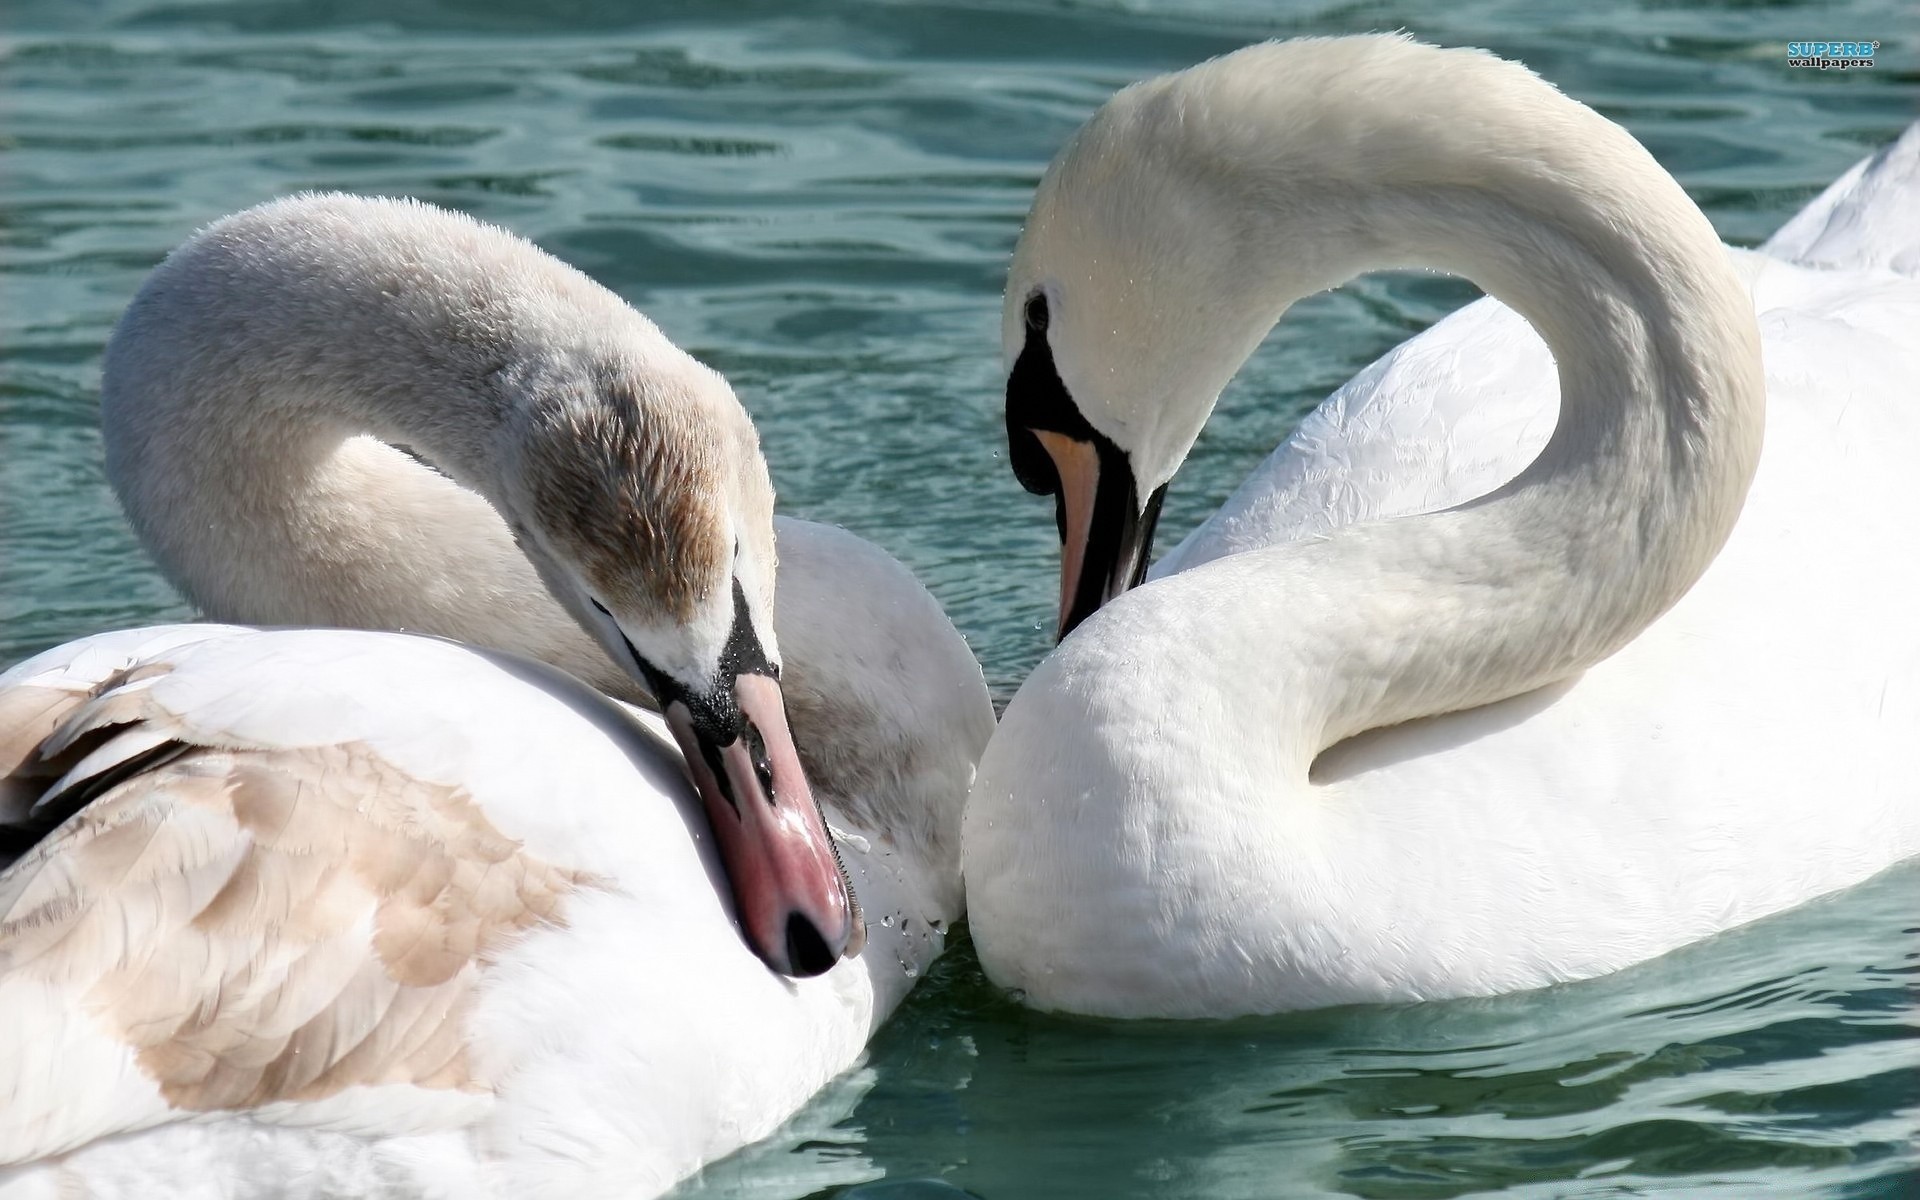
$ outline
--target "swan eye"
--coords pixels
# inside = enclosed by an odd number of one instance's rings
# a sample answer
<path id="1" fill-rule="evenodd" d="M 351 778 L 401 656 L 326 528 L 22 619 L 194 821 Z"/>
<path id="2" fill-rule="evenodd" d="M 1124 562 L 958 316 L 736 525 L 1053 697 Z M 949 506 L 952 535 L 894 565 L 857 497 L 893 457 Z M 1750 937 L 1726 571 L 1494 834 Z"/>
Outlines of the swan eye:
<path id="1" fill-rule="evenodd" d="M 609 611 L 596 597 L 588 596 L 591 605 L 611 622 L 624 648 L 663 710 L 673 702 L 685 704 L 697 729 L 720 745 L 728 745 L 741 737 L 743 728 L 751 728 L 738 706 L 735 689 L 738 678 L 744 674 L 761 674 L 778 682 L 781 667 L 767 655 L 753 627 L 742 585 L 736 576 L 733 582 L 734 617 L 727 641 L 720 654 L 714 679 L 704 688 L 695 690 L 655 666 L 639 652 Z M 765 759 L 764 751 L 756 758 Z"/>
<path id="2" fill-rule="evenodd" d="M 1043 294 L 1037 292 L 1028 299 L 1024 314 L 1026 327 L 1030 332 L 1043 333 L 1048 329 L 1050 322 L 1050 313 L 1047 301 Z"/>
<path id="3" fill-rule="evenodd" d="M 663 710 L 676 701 L 686 706 L 695 728 L 717 745 L 729 745 L 740 738 L 744 730 L 752 728 L 739 707 L 736 693 L 737 679 L 744 674 L 760 674 L 778 682 L 781 667 L 767 655 L 753 627 L 742 585 L 737 577 L 733 581 L 734 620 L 720 657 L 714 679 L 698 690 L 659 669 L 639 652 L 605 605 L 589 594 L 589 602 L 613 627 L 632 662 Z M 755 758 L 756 771 L 765 763 L 767 777 L 771 777 L 771 766 L 762 744 Z"/>

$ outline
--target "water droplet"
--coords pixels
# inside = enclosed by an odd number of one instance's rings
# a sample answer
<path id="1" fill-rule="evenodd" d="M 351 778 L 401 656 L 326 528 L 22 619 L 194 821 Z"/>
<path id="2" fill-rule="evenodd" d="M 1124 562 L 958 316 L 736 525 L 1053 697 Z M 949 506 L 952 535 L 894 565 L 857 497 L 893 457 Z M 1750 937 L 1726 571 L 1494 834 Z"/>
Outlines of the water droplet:
<path id="1" fill-rule="evenodd" d="M 885 928 L 892 928 L 894 924 L 894 916 L 889 914 L 885 916 L 884 915 L 882 923 Z"/>

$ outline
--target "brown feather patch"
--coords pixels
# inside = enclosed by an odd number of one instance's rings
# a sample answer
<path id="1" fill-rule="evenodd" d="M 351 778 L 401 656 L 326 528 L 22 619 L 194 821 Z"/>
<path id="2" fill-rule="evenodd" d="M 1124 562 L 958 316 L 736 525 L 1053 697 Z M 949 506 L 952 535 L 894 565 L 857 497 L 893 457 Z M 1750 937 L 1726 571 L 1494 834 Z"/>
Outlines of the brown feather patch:
<path id="1" fill-rule="evenodd" d="M 435 1089 L 486 1090 L 464 1052 L 464 1022 L 481 971 L 517 934 L 561 920 L 564 897 L 592 880 L 540 860 L 495 829 L 464 790 L 414 779 L 359 742 L 320 747 L 233 751 L 199 748 L 109 790 L 0 877 L 0 970 L 38 976 L 65 990 L 134 1049 L 141 1068 L 176 1108 L 209 1111 L 324 1098 L 356 1085 L 400 1083 Z"/>
<path id="2" fill-rule="evenodd" d="M 732 550 L 724 497 L 734 489 L 725 469 L 732 448 L 719 445 L 710 426 L 747 420 L 728 394 L 725 406 L 675 380 L 657 378 L 638 381 L 610 370 L 595 392 L 541 409 L 525 440 L 525 473 L 546 530 L 579 565 L 601 598 L 623 612 L 659 612 L 687 622 L 715 588 L 724 586 Z"/>

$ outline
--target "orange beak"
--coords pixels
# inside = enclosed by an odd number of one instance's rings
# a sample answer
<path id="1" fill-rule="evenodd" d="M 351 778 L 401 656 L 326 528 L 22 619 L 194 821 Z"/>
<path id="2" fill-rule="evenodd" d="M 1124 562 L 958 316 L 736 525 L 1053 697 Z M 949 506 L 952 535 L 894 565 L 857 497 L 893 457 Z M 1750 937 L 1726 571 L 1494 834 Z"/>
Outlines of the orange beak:
<path id="1" fill-rule="evenodd" d="M 1145 579 L 1153 533 L 1165 493 L 1164 484 L 1139 505 L 1131 470 L 1116 449 L 1051 430 L 1035 429 L 1030 431 L 1051 461 L 1057 479 L 1056 504 L 1062 547 L 1057 639 L 1064 639 L 1078 624 L 1104 604 Z"/>

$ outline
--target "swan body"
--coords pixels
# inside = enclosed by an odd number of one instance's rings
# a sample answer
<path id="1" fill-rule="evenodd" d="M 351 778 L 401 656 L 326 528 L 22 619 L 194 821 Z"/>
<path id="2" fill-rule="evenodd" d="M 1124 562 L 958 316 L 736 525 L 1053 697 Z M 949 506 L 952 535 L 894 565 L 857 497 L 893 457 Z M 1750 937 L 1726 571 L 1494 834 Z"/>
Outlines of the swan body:
<path id="1" fill-rule="evenodd" d="M 979 667 L 936 603 L 894 559 L 843 530 L 781 520 L 777 617 L 770 490 L 751 428 L 725 385 L 611 296 L 506 234 L 419 205 L 310 196 L 253 210 L 204 231 L 156 273 L 109 346 L 104 408 L 111 475 L 137 528 L 181 590 L 219 618 L 393 625 L 481 639 L 491 650 L 398 633 L 185 625 L 101 635 L 51 650 L 0 677 L 0 994 L 13 1020 L 0 1053 L 0 1195 L 594 1195 L 653 1196 L 703 1163 L 768 1133 L 858 1055 L 959 915 L 958 809 L 994 719 Z M 755 939 L 750 913 L 769 901 L 764 875 L 743 886 L 716 801 L 777 816 L 776 845 L 812 820 L 832 823 L 831 871 L 866 905 L 864 929 L 836 963 Z M 534 657 L 579 666 L 593 648 L 595 677 L 665 713 L 624 705 Z"/>
<path id="2" fill-rule="evenodd" d="M 1513 306 L 1483 300 L 1393 352 L 1335 395 L 1155 575 L 1086 619 L 1022 686 L 983 758 L 964 827 L 971 930 L 987 973 L 1037 1006 L 1116 1016 L 1220 1016 L 1345 1003 L 1499 993 L 1605 973 L 1858 881 L 1920 850 L 1920 788 L 1904 748 L 1920 710 L 1920 634 L 1903 615 L 1920 573 L 1896 548 L 1920 530 L 1920 501 L 1899 483 L 1920 443 L 1913 398 L 1920 286 L 1890 267 L 1911 257 L 1920 136 L 1911 134 L 1785 229 L 1776 253 L 1728 258 L 1662 171 L 1621 133 L 1508 63 L 1388 37 L 1257 47 L 1121 94 L 1054 164 L 1017 255 L 1008 294 L 1009 359 L 1035 347 L 1031 296 L 1048 301 L 1038 327 L 1077 422 L 1041 412 L 1037 432 L 1104 442 L 1132 472 L 1133 503 L 1165 484 L 1222 385 L 1290 300 L 1367 266 L 1410 263 L 1458 269 Z M 1070 547 L 1074 463 L 1051 444 Z M 1138 255 L 1114 265 L 1096 253 L 1124 243 Z"/>
<path id="3" fill-rule="evenodd" d="M 916 672 L 871 694 L 896 708 L 851 711 L 878 737 L 859 774 L 815 776 L 871 930 L 860 955 L 813 979 L 787 980 L 767 970 L 739 938 L 702 811 L 661 717 L 614 702 L 542 663 L 403 634 L 194 625 L 123 631 L 59 647 L 0 676 L 10 785 L 47 787 L 49 766 L 97 796 L 0 877 L 0 998 L 11 1016 L 0 1071 L 1 1196 L 517 1196 L 653 1196 L 710 1160 L 768 1134 L 856 1056 L 934 956 L 959 909 L 956 820 L 972 763 L 951 722 L 977 721 L 965 647 L 898 624 L 879 635 Z M 920 617 L 933 603 L 892 565 L 873 580 Z M 847 534 L 822 531 L 833 557 L 864 568 L 885 557 Z M 157 743 L 178 752 L 114 784 L 118 763 L 141 764 Z M 51 765 L 24 753 L 71 738 Z"/>

